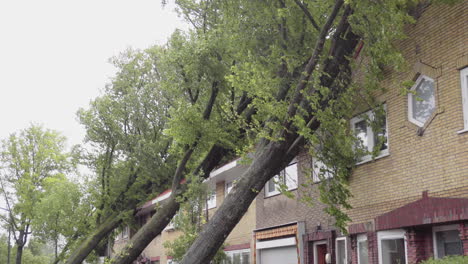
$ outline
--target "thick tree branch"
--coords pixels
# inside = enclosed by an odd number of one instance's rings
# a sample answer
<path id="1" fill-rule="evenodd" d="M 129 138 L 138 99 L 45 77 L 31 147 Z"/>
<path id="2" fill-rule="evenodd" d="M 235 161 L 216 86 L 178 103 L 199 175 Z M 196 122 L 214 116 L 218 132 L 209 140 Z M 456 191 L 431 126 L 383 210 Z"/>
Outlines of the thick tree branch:
<path id="1" fill-rule="evenodd" d="M 318 31 L 320 31 L 320 27 L 318 25 L 315 21 L 307 7 L 299 0 L 294 0 L 295 4 L 299 6 L 314 28 Z"/>

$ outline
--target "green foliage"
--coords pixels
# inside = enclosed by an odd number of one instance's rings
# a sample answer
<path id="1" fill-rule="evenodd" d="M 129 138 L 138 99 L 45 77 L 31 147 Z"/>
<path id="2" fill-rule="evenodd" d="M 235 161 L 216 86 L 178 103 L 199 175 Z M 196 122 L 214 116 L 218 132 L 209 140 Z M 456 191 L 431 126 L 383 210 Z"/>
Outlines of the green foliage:
<path id="1" fill-rule="evenodd" d="M 168 250 L 168 255 L 172 256 L 175 261 L 180 261 L 185 253 L 195 240 L 202 229 L 203 225 L 207 223 L 209 214 L 206 205 L 208 194 L 208 187 L 201 181 L 199 177 L 189 176 L 187 190 L 182 196 L 177 198 L 182 202 L 181 208 L 179 212 L 173 220 L 176 230 L 182 232 L 182 234 L 172 242 L 167 241 L 163 244 Z M 221 263 L 225 258 L 225 253 L 221 247 L 216 254 L 213 260 L 213 263 Z"/>
<path id="2" fill-rule="evenodd" d="M 16 134 L 12 134 L 8 139 L 2 141 L 0 161 L 1 162 L 0 189 L 5 200 L 8 212 L 2 219 L 13 229 L 15 242 L 18 248 L 23 247 L 27 241 L 27 236 L 31 231 L 31 223 L 37 219 L 39 213 L 36 209 L 38 205 L 46 195 L 47 182 L 57 179 L 64 179 L 65 175 L 73 171 L 73 162 L 72 155 L 65 151 L 65 138 L 60 136 L 58 132 L 44 129 L 40 126 L 32 125 Z"/>
<path id="3" fill-rule="evenodd" d="M 447 257 L 440 259 L 430 259 L 422 262 L 419 264 L 467 264 L 468 262 L 468 256 L 447 256 Z"/>

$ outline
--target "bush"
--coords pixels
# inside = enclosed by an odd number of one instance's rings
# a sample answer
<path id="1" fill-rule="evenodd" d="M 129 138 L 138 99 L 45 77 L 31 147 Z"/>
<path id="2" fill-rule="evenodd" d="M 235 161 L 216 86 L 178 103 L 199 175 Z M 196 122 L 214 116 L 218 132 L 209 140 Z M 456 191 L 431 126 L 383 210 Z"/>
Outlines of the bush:
<path id="1" fill-rule="evenodd" d="M 420 264 L 468 264 L 468 256 L 450 256 L 440 259 L 432 259 L 421 262 Z"/>

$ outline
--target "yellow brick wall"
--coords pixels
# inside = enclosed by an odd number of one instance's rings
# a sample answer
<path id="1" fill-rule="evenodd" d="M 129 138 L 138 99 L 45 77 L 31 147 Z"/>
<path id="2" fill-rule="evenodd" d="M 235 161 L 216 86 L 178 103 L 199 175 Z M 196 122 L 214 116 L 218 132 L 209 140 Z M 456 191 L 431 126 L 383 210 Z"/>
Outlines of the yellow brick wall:
<path id="1" fill-rule="evenodd" d="M 397 43 L 409 64 L 408 71 L 401 73 L 388 72 L 383 83 L 388 91 L 379 98 L 387 103 L 387 115 L 390 156 L 357 166 L 350 180 L 350 188 L 353 195 L 351 202 L 354 209 L 347 211 L 353 223 L 366 222 L 377 216 L 420 198 L 423 191 L 428 190 L 429 196 L 440 197 L 468 197 L 468 132 L 461 134 L 456 132 L 463 129 L 463 118 L 459 68 L 466 65 L 468 53 L 468 1 L 452 6 L 429 6 L 415 24 L 406 27 L 408 38 Z M 418 136 L 416 132 L 418 127 L 408 121 L 408 108 L 407 97 L 400 94 L 400 82 L 413 79 L 419 73 L 427 75 L 436 81 L 436 96 L 437 114 L 422 136 Z"/>

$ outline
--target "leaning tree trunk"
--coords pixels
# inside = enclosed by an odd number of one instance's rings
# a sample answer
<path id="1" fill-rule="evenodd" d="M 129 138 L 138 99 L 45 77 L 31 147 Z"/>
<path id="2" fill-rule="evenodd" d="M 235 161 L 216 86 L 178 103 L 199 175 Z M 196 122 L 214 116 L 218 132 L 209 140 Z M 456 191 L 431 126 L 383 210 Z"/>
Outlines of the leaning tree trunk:
<path id="1" fill-rule="evenodd" d="M 81 264 L 94 248 L 96 248 L 101 240 L 105 237 L 109 235 L 113 230 L 119 226 L 122 221 L 121 214 L 119 213 L 114 213 L 107 218 L 91 235 L 89 235 L 71 255 L 67 260 L 66 264 Z"/>
<path id="2" fill-rule="evenodd" d="M 163 230 L 169 223 L 173 217 L 179 209 L 180 205 L 178 201 L 176 201 L 176 194 L 174 191 L 172 194 L 162 205 L 146 224 L 138 230 L 131 240 L 111 262 L 113 264 L 125 264 L 130 263 L 137 258 L 146 247 L 153 239 L 155 237 L 160 234 Z"/>
<path id="3" fill-rule="evenodd" d="M 290 140 L 279 142 L 271 142 L 262 147 L 258 147 L 254 160 L 249 168 L 245 171 L 210 221 L 203 229 L 199 236 L 186 253 L 181 263 L 185 264 L 192 263 L 209 263 L 223 243 L 226 238 L 241 219 L 260 190 L 262 190 L 268 180 L 278 173 L 283 168 L 289 164 L 298 152 L 298 148 L 292 151 L 287 152 L 290 145 Z"/>

